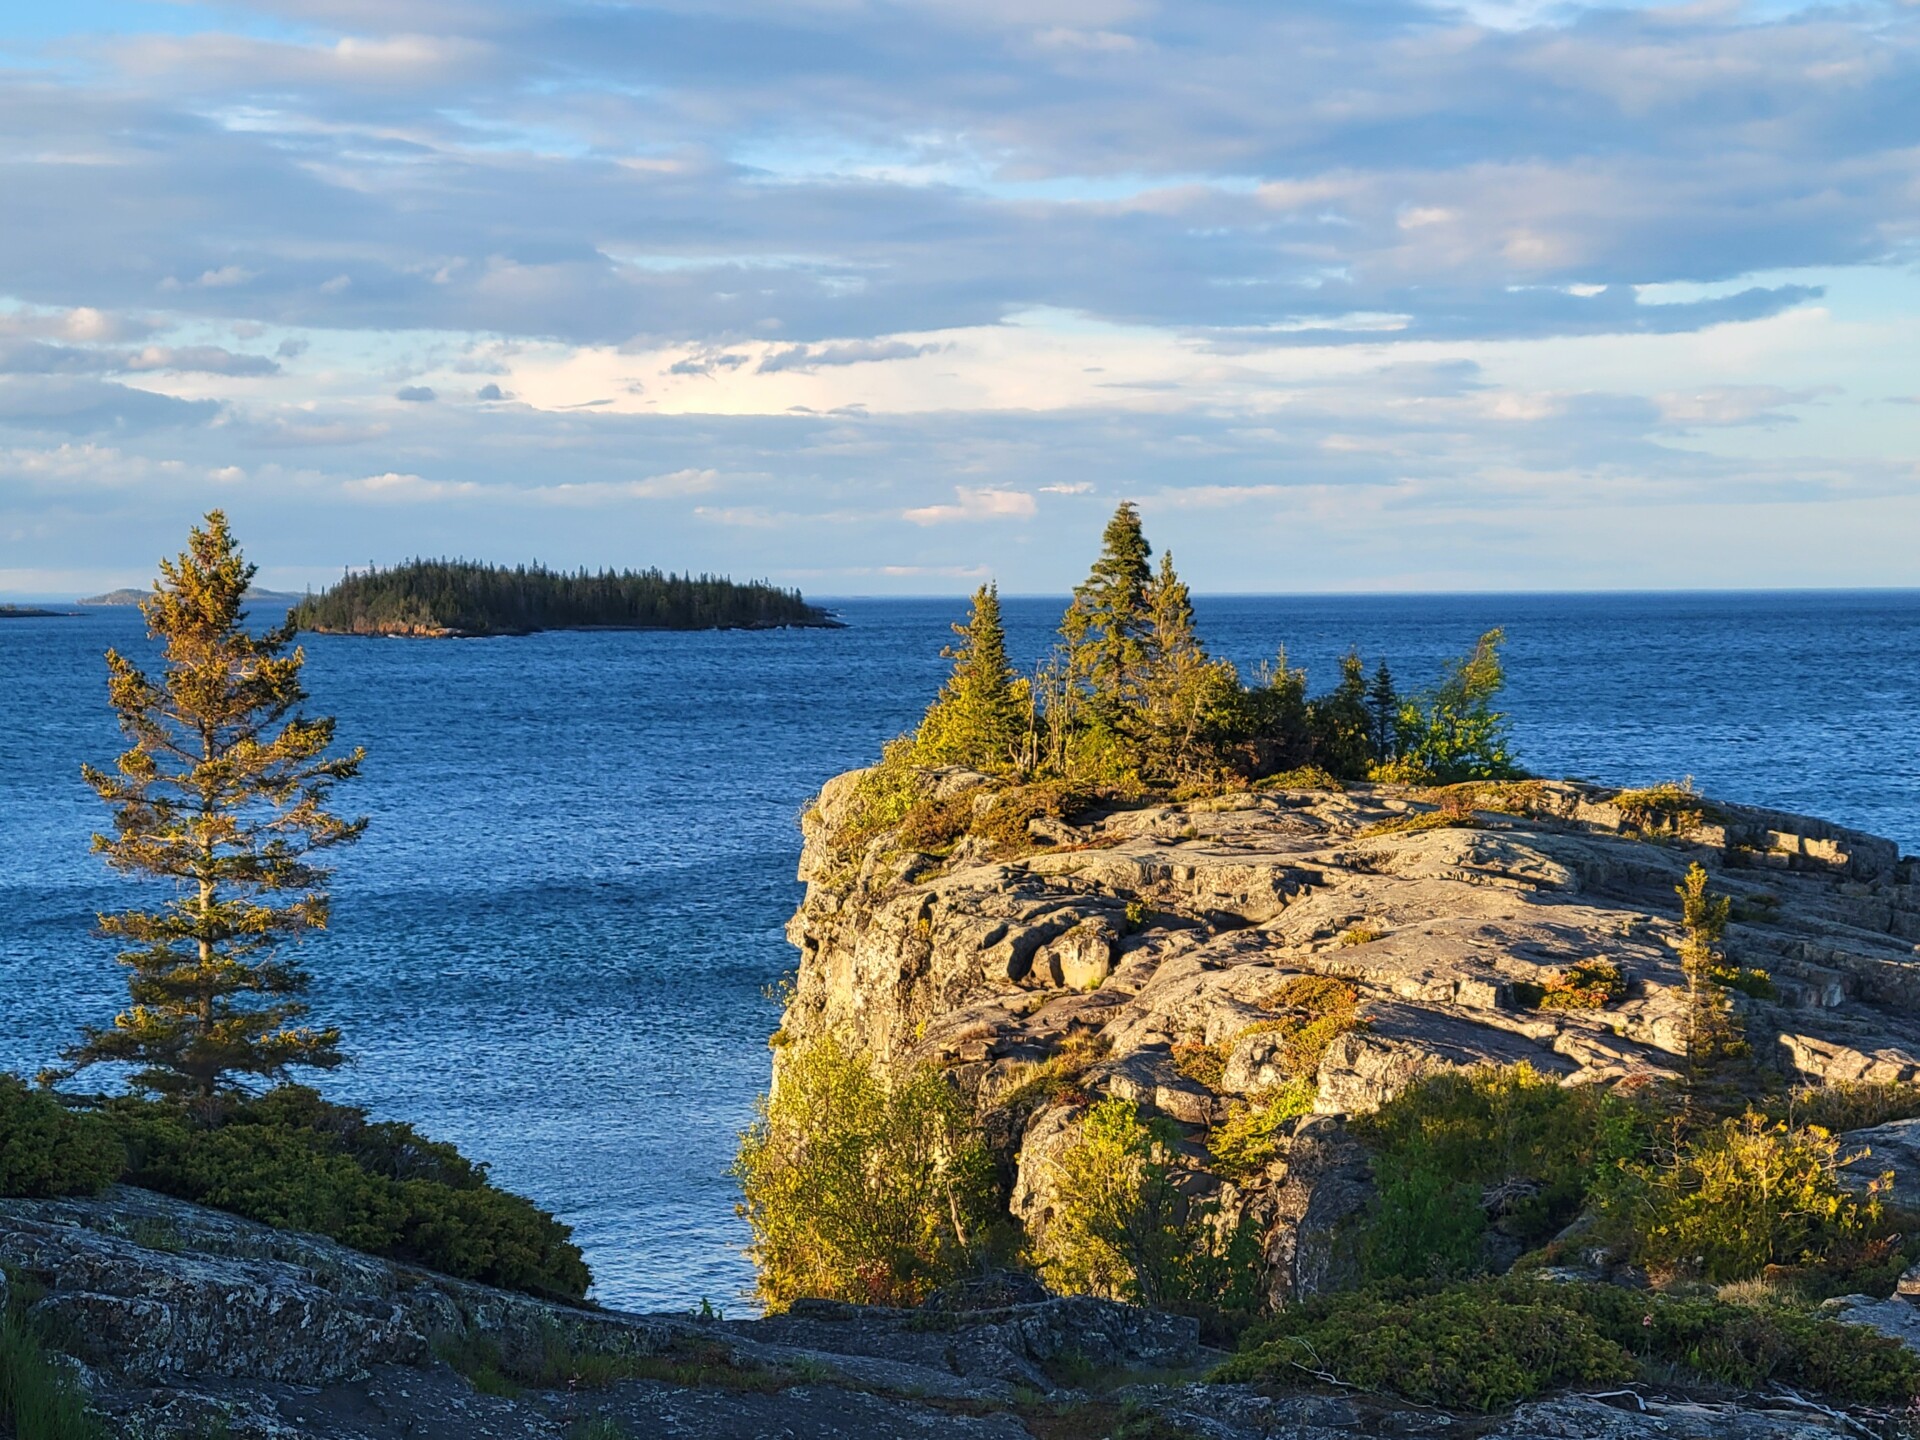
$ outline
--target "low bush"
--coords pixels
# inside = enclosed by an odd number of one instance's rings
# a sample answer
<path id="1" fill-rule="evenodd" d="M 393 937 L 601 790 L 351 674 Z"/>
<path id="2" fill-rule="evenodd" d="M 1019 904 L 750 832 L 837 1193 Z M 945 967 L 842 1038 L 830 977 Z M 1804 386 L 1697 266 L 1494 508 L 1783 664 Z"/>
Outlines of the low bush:
<path id="1" fill-rule="evenodd" d="M 1334 793 L 1345 793 L 1346 785 L 1322 766 L 1310 764 L 1258 779 L 1252 787 L 1256 792 L 1279 790 L 1298 790 Z"/>
<path id="2" fill-rule="evenodd" d="M 1567 1010 L 1600 1008 L 1624 998 L 1627 989 L 1624 975 L 1616 963 L 1602 958 L 1577 963 L 1550 978 L 1543 987 L 1537 1008 Z"/>
<path id="3" fill-rule="evenodd" d="M 1177 1130 L 1165 1119 L 1142 1117 L 1134 1101 L 1111 1097 L 1094 1105 L 1083 1119 L 1080 1135 L 1057 1159 L 1054 1177 L 1057 1206 L 1036 1244 L 1036 1259 L 1049 1286 L 1060 1293 L 1081 1293 L 1214 1317 L 1246 1317 L 1255 1307 L 1260 1276 L 1260 1246 L 1251 1226 L 1222 1227 L 1215 1206 L 1191 1204 L 1174 1183 Z"/>
<path id="4" fill-rule="evenodd" d="M 1257 1176 L 1280 1153 L 1283 1125 L 1313 1111 L 1318 1092 L 1314 1080 L 1302 1078 L 1290 1081 L 1274 1089 L 1230 1105 L 1226 1119 L 1209 1133 L 1206 1142 L 1217 1172 L 1229 1179 L 1242 1180 Z"/>
<path id="5" fill-rule="evenodd" d="M 1477 828 L 1480 823 L 1471 811 L 1451 811 L 1444 808 L 1395 816 L 1362 827 L 1356 834 L 1356 838 L 1365 839 L 1391 835 L 1416 833 L 1445 828 Z"/>
<path id="6" fill-rule="evenodd" d="M 866 1059 L 825 1038 L 785 1052 L 774 1091 L 761 1101 L 759 1119 L 744 1133 L 734 1168 L 744 1196 L 739 1212 L 751 1227 L 758 1295 L 775 1312 L 805 1295 L 867 1303 L 913 1304 L 956 1276 L 993 1244 L 1001 1207 L 994 1167 L 970 1109 L 938 1072 L 924 1068 L 889 1086 Z"/>
<path id="7" fill-rule="evenodd" d="M 1490 1226 L 1528 1246 L 1546 1240 L 1578 1215 L 1598 1186 L 1611 1182 L 1622 1162 L 1646 1152 L 1656 1114 L 1648 1103 L 1596 1087 L 1565 1087 L 1523 1065 L 1445 1073 L 1410 1087 L 1373 1114 L 1354 1120 L 1355 1132 L 1375 1148 L 1379 1198 L 1363 1243 L 1366 1267 L 1371 1276 L 1419 1279 L 1471 1273 L 1482 1264 L 1482 1239 Z"/>
<path id="8" fill-rule="evenodd" d="M 1218 1379 L 1303 1385 L 1326 1379 L 1438 1405 L 1494 1410 L 1568 1385 L 1619 1383 L 1660 1368 L 1683 1371 L 1703 1381 L 1752 1389 L 1772 1381 L 1810 1390 L 1842 1403 L 1899 1407 L 1920 1394 L 1920 1359 L 1896 1340 L 1859 1328 L 1788 1311 L 1747 1308 L 1715 1300 L 1676 1298 L 1588 1283 L 1547 1283 L 1510 1277 L 1440 1286 L 1392 1284 L 1306 1302 L 1254 1327 L 1243 1351 L 1216 1373 Z"/>
<path id="9" fill-rule="evenodd" d="M 284 1086 L 259 1097 L 232 1101 L 206 1117 L 165 1102 L 122 1099 L 106 1102 L 100 1117 L 117 1133 L 128 1157 L 127 1183 L 240 1214 L 277 1227 L 310 1231 L 362 1250 L 479 1282 L 567 1298 L 583 1297 L 592 1279 L 568 1228 L 528 1200 L 491 1185 L 484 1166 L 467 1160 L 453 1145 L 428 1140 L 403 1122 L 371 1122 L 362 1109 L 330 1103 L 308 1087 Z"/>
<path id="10" fill-rule="evenodd" d="M 1695 790 L 1690 776 L 1678 782 L 1665 782 L 1649 787 L 1619 791 L 1611 801 L 1622 813 L 1623 824 L 1629 831 L 1650 836 L 1667 836 L 1683 834 L 1702 824 L 1721 820 L 1725 814 Z"/>
<path id="11" fill-rule="evenodd" d="M 1065 781 L 1053 780 L 1013 787 L 999 792 L 973 823 L 972 832 L 990 845 L 997 856 L 1006 857 L 1032 850 L 1036 843 L 1029 832 L 1029 823 L 1036 819 L 1070 820 L 1093 803 L 1096 797 L 1091 790 Z"/>
<path id="12" fill-rule="evenodd" d="M 93 1115 L 72 1111 L 50 1092 L 33 1089 L 14 1076 L 0 1074 L 0 1196 L 48 1197 L 97 1194 L 120 1177 L 127 1160 L 110 1126 Z"/>
<path id="13" fill-rule="evenodd" d="M 774 1393 L 794 1382 L 791 1374 L 734 1353 L 721 1343 L 688 1336 L 671 1337 L 661 1350 L 647 1354 L 604 1351 L 574 1344 L 556 1329 L 510 1352 L 495 1337 L 481 1333 L 438 1337 L 432 1346 L 435 1356 L 466 1377 L 479 1393 L 514 1398 L 525 1390 L 567 1391 L 603 1389 L 624 1380 L 645 1379 L 681 1387 Z"/>
<path id="14" fill-rule="evenodd" d="M 1839 1171 L 1851 1159 L 1825 1130 L 1815 1127 L 1792 1128 L 1752 1113 L 1722 1122 L 1693 1136 L 1669 1156 L 1623 1167 L 1623 1183 L 1608 1195 L 1602 1218 L 1615 1234 L 1631 1239 L 1638 1260 L 1656 1271 L 1693 1276 L 1716 1283 L 1746 1279 L 1775 1266 L 1838 1273 L 1884 1268 L 1897 1243 L 1879 1199 L 1888 1177 L 1875 1181 L 1863 1195 L 1841 1185 Z"/>
<path id="15" fill-rule="evenodd" d="M 1766 1107 L 1770 1117 L 1797 1126 L 1818 1126 L 1832 1133 L 1868 1128 L 1900 1120 L 1920 1117 L 1920 1084 L 1909 1082 L 1841 1082 L 1798 1087 Z"/>

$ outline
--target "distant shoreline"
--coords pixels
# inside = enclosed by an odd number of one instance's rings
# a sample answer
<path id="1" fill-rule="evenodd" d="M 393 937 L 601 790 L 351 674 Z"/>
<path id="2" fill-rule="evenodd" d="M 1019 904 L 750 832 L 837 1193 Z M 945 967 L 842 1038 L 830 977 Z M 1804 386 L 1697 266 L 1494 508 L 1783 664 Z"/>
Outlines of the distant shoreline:
<path id="1" fill-rule="evenodd" d="M 129 587 L 124 587 L 93 596 L 80 598 L 75 603 L 82 606 L 105 608 L 135 606 L 150 598 L 152 591 Z M 244 600 L 249 603 L 274 605 L 283 604 L 290 606 L 307 597 L 299 593 L 253 589 L 246 592 Z"/>
<path id="2" fill-rule="evenodd" d="M 368 626 L 355 628 L 319 626 L 301 626 L 306 633 L 361 638 L 433 639 L 474 639 L 519 637 L 544 633 L 594 633 L 617 632 L 650 633 L 690 633 L 724 631 L 767 631 L 789 629 L 846 629 L 848 624 L 835 616 L 818 619 L 759 623 L 749 622 L 693 626 L 622 624 L 561 624 L 515 628 L 465 629 L 411 625 Z"/>
<path id="3" fill-rule="evenodd" d="M 37 606 L 0 603 L 0 619 L 73 618 L 78 618 L 75 612 L 42 608 Z"/>

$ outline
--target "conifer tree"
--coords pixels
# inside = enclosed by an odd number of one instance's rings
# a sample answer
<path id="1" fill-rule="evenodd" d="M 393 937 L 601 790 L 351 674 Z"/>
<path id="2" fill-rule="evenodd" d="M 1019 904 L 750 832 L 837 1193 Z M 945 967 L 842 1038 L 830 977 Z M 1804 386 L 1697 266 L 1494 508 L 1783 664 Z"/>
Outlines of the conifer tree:
<path id="1" fill-rule="evenodd" d="M 1401 724 L 1400 715 L 1401 701 L 1385 658 L 1379 663 L 1368 689 L 1367 700 L 1372 757 L 1376 763 L 1389 763 L 1399 757 Z"/>
<path id="2" fill-rule="evenodd" d="M 1212 660 L 1196 633 L 1190 591 L 1176 573 L 1170 552 L 1162 552 L 1158 571 L 1149 582 L 1142 597 L 1146 618 L 1139 683 L 1140 730 L 1149 768 L 1168 779 L 1201 771 L 1211 766 L 1207 737 L 1238 690 L 1238 676 L 1229 663 Z"/>
<path id="3" fill-rule="evenodd" d="M 327 871 L 312 856 L 358 838 L 366 821 L 341 819 L 325 809 L 333 784 L 356 774 L 363 751 L 330 757 L 335 721 L 301 714 L 303 655 L 288 624 L 255 638 L 246 630 L 242 599 L 255 572 L 235 544 L 224 515 L 216 510 L 191 532 L 186 552 L 161 564 L 162 578 L 142 606 L 151 637 L 164 642 L 164 671 L 152 678 L 116 651 L 107 652 L 110 703 L 131 743 L 112 773 L 86 765 L 83 777 L 113 809 L 113 835 L 95 835 L 94 847 L 116 871 L 172 885 L 175 893 L 158 908 L 100 915 L 100 932 L 124 941 L 131 1005 L 109 1028 L 84 1027 L 82 1041 L 63 1053 L 73 1071 L 104 1060 L 133 1064 L 135 1087 L 166 1096 L 208 1099 L 250 1077 L 279 1080 L 294 1066 L 328 1068 L 341 1064 L 338 1029 L 301 1027 L 309 976 L 281 953 L 283 944 L 328 924 Z"/>
<path id="4" fill-rule="evenodd" d="M 1363 663 L 1357 651 L 1351 651 L 1341 660 L 1341 680 L 1334 690 L 1311 703 L 1311 718 L 1316 762 L 1338 777 L 1352 779 L 1365 777 L 1372 757 L 1371 716 L 1368 706 L 1368 687 Z"/>
<path id="5" fill-rule="evenodd" d="M 1137 508 L 1130 502 L 1121 503 L 1103 532 L 1102 551 L 1085 582 L 1076 588 L 1061 627 L 1070 679 L 1083 689 L 1096 719 L 1118 729 L 1124 726 L 1124 710 L 1137 702 L 1137 685 L 1145 659 L 1145 636 L 1150 624 L 1146 597 L 1153 577 L 1148 563 L 1152 549 L 1145 538 Z"/>
<path id="6" fill-rule="evenodd" d="M 1727 990 L 1718 978 L 1726 969 L 1726 959 L 1719 949 L 1731 911 L 1730 897 L 1712 895 L 1708 889 L 1709 874 L 1695 862 L 1676 891 L 1682 902 L 1683 938 L 1679 954 L 1687 989 L 1687 1005 L 1683 1037 L 1688 1091 L 1696 1097 L 1716 1069 L 1726 1062 L 1744 1055 L 1748 1047 L 1733 1019 Z"/>
<path id="7" fill-rule="evenodd" d="M 974 593 L 969 621 L 951 626 L 961 641 L 942 650 L 943 657 L 954 660 L 953 670 L 921 723 L 914 742 L 914 760 L 923 765 L 959 765 L 988 773 L 1002 773 L 1019 768 L 1029 731 L 1031 696 L 1029 682 L 1017 677 L 1007 657 L 997 586 L 991 582 Z"/>

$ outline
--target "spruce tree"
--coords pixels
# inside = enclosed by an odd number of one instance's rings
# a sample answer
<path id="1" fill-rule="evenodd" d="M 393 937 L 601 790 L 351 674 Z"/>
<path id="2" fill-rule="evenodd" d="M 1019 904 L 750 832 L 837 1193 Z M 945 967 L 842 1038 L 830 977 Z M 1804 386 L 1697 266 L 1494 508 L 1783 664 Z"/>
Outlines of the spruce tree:
<path id="1" fill-rule="evenodd" d="M 1698 1099 L 1707 1083 L 1726 1062 L 1744 1056 L 1748 1046 L 1734 1020 L 1727 991 L 1718 978 L 1726 969 L 1726 959 L 1719 949 L 1730 914 L 1730 897 L 1712 895 L 1708 888 L 1709 874 L 1695 862 L 1676 891 L 1682 902 L 1683 937 L 1679 955 L 1687 990 L 1687 1005 L 1683 1035 L 1688 1095 Z"/>
<path id="2" fill-rule="evenodd" d="M 1083 690 L 1096 719 L 1115 729 L 1125 728 L 1125 711 L 1138 702 L 1137 688 L 1145 657 L 1145 637 L 1150 624 L 1146 599 L 1153 575 L 1148 564 L 1152 549 L 1145 538 L 1137 508 L 1130 502 L 1120 504 L 1103 532 L 1102 551 L 1085 582 L 1076 588 L 1061 627 L 1070 677 Z"/>
<path id="3" fill-rule="evenodd" d="M 914 761 L 928 765 L 959 765 L 988 773 L 1004 773 L 1020 767 L 1029 731 L 1031 707 L 1030 685 L 1016 675 L 1008 660 L 997 588 L 992 582 L 974 593 L 969 621 L 951 626 L 961 641 L 942 650 L 942 656 L 954 660 L 952 672 L 923 719 L 914 741 Z"/>
<path id="4" fill-rule="evenodd" d="M 1213 768 L 1207 740 L 1238 689 L 1238 675 L 1228 663 L 1212 661 L 1196 632 L 1190 592 L 1173 567 L 1171 552 L 1162 552 L 1158 571 L 1148 583 L 1142 599 L 1147 623 L 1142 637 L 1139 681 L 1140 732 L 1148 768 L 1162 778 L 1175 778 Z"/>
<path id="5" fill-rule="evenodd" d="M 223 513 L 215 510 L 190 533 L 187 551 L 161 563 L 162 578 L 142 606 L 151 637 L 163 641 L 164 671 L 152 678 L 116 651 L 108 651 L 109 700 L 132 747 L 118 757 L 117 773 L 84 766 L 85 780 L 113 809 L 113 835 L 96 835 L 92 846 L 118 872 L 171 885 L 175 893 L 155 910 L 131 909 L 98 917 L 102 934 L 129 942 L 118 958 L 127 967 L 131 1006 L 107 1028 L 84 1027 L 82 1041 L 64 1052 L 73 1072 L 102 1060 L 133 1064 L 135 1087 L 166 1096 L 209 1099 L 251 1077 L 280 1081 L 294 1065 L 328 1069 L 341 1063 L 338 1029 L 303 1027 L 308 975 L 281 952 L 285 943 L 328 924 L 327 871 L 311 857 L 360 836 L 366 820 L 342 820 L 325 809 L 333 784 L 356 774 L 363 751 L 330 757 L 335 721 L 301 714 L 303 655 L 288 624 L 255 638 L 246 630 L 242 599 L 255 572 L 236 546 Z"/>
<path id="6" fill-rule="evenodd" d="M 1375 763 L 1386 764 L 1398 758 L 1400 751 L 1401 720 L 1400 715 L 1401 701 L 1384 657 L 1379 663 L 1368 689 L 1367 700 L 1372 757 Z"/>

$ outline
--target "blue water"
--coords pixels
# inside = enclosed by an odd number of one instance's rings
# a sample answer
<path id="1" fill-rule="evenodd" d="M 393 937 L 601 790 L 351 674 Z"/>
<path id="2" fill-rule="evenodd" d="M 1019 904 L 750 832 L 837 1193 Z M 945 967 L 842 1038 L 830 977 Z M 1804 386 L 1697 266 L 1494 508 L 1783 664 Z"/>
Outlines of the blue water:
<path id="1" fill-rule="evenodd" d="M 339 792 L 343 807 L 372 816 L 366 839 L 341 860 L 332 932 L 305 945 L 317 1015 L 343 1026 L 356 1064 L 324 1081 L 329 1093 L 417 1123 L 493 1164 L 494 1174 L 575 1224 L 608 1304 L 681 1309 L 706 1296 L 733 1307 L 749 1282 L 727 1163 L 765 1075 L 774 1008 L 763 993 L 794 961 L 780 931 L 796 900 L 797 815 L 824 777 L 865 760 L 916 717 L 945 669 L 938 656 L 956 601 L 834 601 L 850 626 L 842 631 L 689 634 L 589 633 L 446 642 L 309 637 L 308 681 L 316 710 L 337 715 L 341 740 L 368 748 L 364 777 Z M 1899 593 L 1210 599 L 1199 602 L 1200 626 L 1218 652 L 1250 667 L 1284 640 L 1321 690 L 1349 644 L 1389 657 L 1403 682 L 1424 679 L 1491 625 L 1507 627 L 1511 709 L 1521 759 L 1540 773 L 1639 783 L 1690 775 L 1716 796 L 1818 813 L 1920 846 L 1920 591 Z M 109 1018 L 125 996 L 109 945 L 89 935 L 94 912 L 126 903 L 129 889 L 86 852 L 104 811 L 77 776 L 81 761 L 108 762 L 121 746 L 105 704 L 101 650 L 145 645 L 136 613 L 94 610 L 72 620 L 0 620 L 0 1068 L 36 1070 L 86 1021 Z M 1013 648 L 1031 658 L 1046 648 L 1060 601 L 1016 599 L 1006 605 Z"/>

